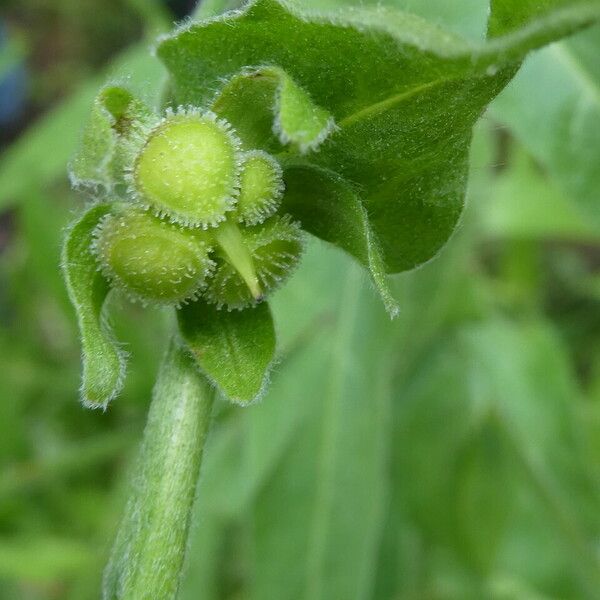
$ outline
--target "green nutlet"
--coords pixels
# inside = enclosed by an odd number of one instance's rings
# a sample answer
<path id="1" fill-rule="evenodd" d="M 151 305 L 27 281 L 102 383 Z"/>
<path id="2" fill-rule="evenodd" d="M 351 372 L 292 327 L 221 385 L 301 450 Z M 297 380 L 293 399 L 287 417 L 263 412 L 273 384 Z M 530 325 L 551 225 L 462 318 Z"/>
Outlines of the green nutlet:
<path id="1" fill-rule="evenodd" d="M 188 227 L 212 227 L 223 221 L 227 212 L 234 209 L 239 189 L 240 153 L 240 143 L 228 123 L 209 112 L 202 112 L 196 109 L 181 109 L 176 112 L 169 111 L 163 121 L 150 132 L 131 169 L 130 180 L 132 194 L 135 201 L 150 208 L 158 215 Z"/>
<path id="2" fill-rule="evenodd" d="M 220 236 L 220 226 L 215 233 L 217 243 L 214 256 L 217 266 L 208 283 L 204 296 L 210 302 L 229 309 L 242 309 L 263 299 L 287 279 L 300 260 L 304 249 L 304 235 L 299 225 L 286 216 L 273 216 L 261 224 L 237 229 L 236 238 L 232 244 L 227 243 L 231 238 L 229 231 L 236 225 L 228 223 L 224 224 L 226 235 Z"/>
<path id="3" fill-rule="evenodd" d="M 136 207 L 121 207 L 105 217 L 95 230 L 93 249 L 103 273 L 111 282 L 113 286 L 121 290 L 132 299 L 147 303 L 178 305 L 197 298 L 215 264 L 209 257 L 210 247 L 204 239 L 205 234 L 194 229 L 185 229 L 167 222 Z"/>
<path id="4" fill-rule="evenodd" d="M 280 204 L 284 189 L 282 169 L 277 161 L 266 152 L 257 150 L 245 153 L 243 157 L 240 178 L 240 192 L 238 197 L 236 213 L 239 221 L 247 225 L 255 225 L 263 222 L 275 213 Z"/>

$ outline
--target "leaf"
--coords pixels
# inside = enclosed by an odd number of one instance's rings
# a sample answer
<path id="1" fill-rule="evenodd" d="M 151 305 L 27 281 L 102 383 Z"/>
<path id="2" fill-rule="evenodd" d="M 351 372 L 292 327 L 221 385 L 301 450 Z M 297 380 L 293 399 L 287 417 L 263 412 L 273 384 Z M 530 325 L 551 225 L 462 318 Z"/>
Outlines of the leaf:
<path id="1" fill-rule="evenodd" d="M 125 357 L 114 337 L 103 311 L 105 301 L 109 291 L 109 285 L 99 271 L 95 257 L 91 254 L 92 233 L 99 222 L 110 210 L 110 205 L 101 204 L 93 207 L 72 227 L 68 234 L 63 248 L 62 265 L 69 296 L 77 314 L 83 349 L 83 376 L 81 390 L 81 398 L 84 405 L 91 408 L 105 408 L 121 392 L 125 371 Z"/>
<path id="2" fill-rule="evenodd" d="M 459 452 L 457 458 L 455 487 L 453 495 L 457 531 L 455 535 L 458 549 L 463 553 L 467 561 L 483 573 L 490 573 L 493 569 L 500 544 L 505 534 L 513 507 L 516 487 L 513 469 L 514 465 L 510 451 L 506 447 L 505 441 L 496 421 L 495 415 L 492 414 L 479 423 Z"/>
<path id="3" fill-rule="evenodd" d="M 150 112 L 141 101 L 137 100 L 129 90 L 120 87 L 110 86 L 103 89 L 95 99 L 89 120 L 85 128 L 77 151 L 70 165 L 69 173 L 73 187 L 89 188 L 93 192 L 100 192 L 107 195 L 125 191 L 124 171 L 134 138 L 140 127 L 150 116 Z"/>
<path id="4" fill-rule="evenodd" d="M 332 247 L 325 247 L 313 240 L 303 261 L 293 279 L 275 294 L 270 304 L 274 317 L 280 350 L 276 368 L 264 399 L 250 410 L 243 412 L 243 420 L 228 426 L 224 424 L 221 437 L 215 440 L 205 462 L 204 476 L 205 484 L 201 502 L 219 515 L 238 518 L 246 512 L 258 493 L 280 463 L 283 456 L 310 413 L 312 405 L 306 398 L 319 398 L 328 374 L 327 355 L 329 351 L 331 332 L 339 301 L 339 290 L 343 284 L 348 262 L 347 257 Z M 226 469 L 229 473 L 225 478 L 222 474 Z"/>
<path id="5" fill-rule="evenodd" d="M 197 600 L 200 595 L 205 600 L 215 600 L 219 598 L 218 591 L 220 582 L 219 577 L 220 573 L 219 569 L 222 549 L 222 539 L 224 535 L 224 528 L 214 515 L 205 513 L 202 509 L 201 504 L 197 502 L 197 506 L 201 513 L 195 516 L 200 527 L 192 528 L 191 535 L 191 543 L 186 564 L 177 598 L 181 600 Z"/>
<path id="6" fill-rule="evenodd" d="M 238 311 L 220 310 L 203 302 L 194 302 L 177 311 L 181 334 L 204 374 L 233 402 L 246 405 L 261 397 L 266 387 L 273 361 L 275 349 L 275 334 L 271 314 L 267 304 L 260 304 L 254 308 Z"/>
<path id="7" fill-rule="evenodd" d="M 509 81 L 527 51 L 593 22 L 600 11 L 587 5 L 553 14 L 537 28 L 528 27 L 486 45 L 473 46 L 415 17 L 385 8 L 353 10 L 327 17 L 300 12 L 273 0 L 257 0 L 239 11 L 183 27 L 162 41 L 157 52 L 171 73 L 175 102 L 183 104 L 207 105 L 220 83 L 251 65 L 277 65 L 320 106 L 333 116 L 338 128 L 318 150 L 306 156 L 309 163 L 332 170 L 358 189 L 372 228 L 380 244 L 386 272 L 397 272 L 418 266 L 435 256 L 454 231 L 463 207 L 471 129 L 485 107 Z"/>
<path id="8" fill-rule="evenodd" d="M 283 70 L 276 67 L 262 67 L 260 68 L 246 68 L 242 73 L 235 76 L 227 83 L 213 104 L 213 110 L 233 124 L 248 149 L 263 148 L 270 151 L 277 150 L 281 151 L 283 146 L 290 144 L 302 154 L 315 150 L 335 129 L 334 120 L 328 112 L 314 104 L 308 94 L 293 81 Z"/>
<path id="9" fill-rule="evenodd" d="M 321 394 L 305 394 L 307 419 L 296 430 L 296 436 L 276 471 L 262 483 L 262 492 L 255 502 L 253 523 L 254 539 L 253 598 L 342 598 L 347 599 L 369 597 L 373 582 L 375 561 L 382 528 L 388 478 L 385 467 L 389 441 L 388 412 L 390 405 L 388 335 L 390 327 L 385 314 L 369 294 L 356 265 L 350 264 L 339 300 L 338 319 L 327 353 L 318 359 L 327 366 L 320 365 L 315 372 L 322 373 Z M 248 454 L 254 458 L 253 467 L 260 457 L 268 459 L 267 425 L 260 425 L 261 414 L 283 412 L 264 403 L 252 410 Z M 254 433 L 254 427 L 259 427 L 263 433 Z M 301 384 L 294 396 L 303 390 Z"/>
<path id="10" fill-rule="evenodd" d="M 591 225 L 597 227 L 600 223 L 600 205 L 598 201 L 598 188 L 600 184 L 600 126 L 600 71 L 597 66 L 597 57 L 600 52 L 600 29 L 596 27 L 569 40 L 546 49 L 527 60 L 521 71 L 504 92 L 496 99 L 491 108 L 493 117 L 509 127 L 511 131 L 519 140 L 548 171 L 565 194 L 580 205 L 583 213 L 589 217 Z"/>
<path id="11" fill-rule="evenodd" d="M 372 229 L 365 209 L 358 196 L 345 180 L 334 173 L 308 166 L 298 166 L 288 165 L 285 169 L 286 193 L 284 199 L 283 209 L 297 218 L 310 233 L 343 249 L 360 260 L 368 269 L 387 310 L 392 318 L 398 315 L 399 307 L 389 288 L 380 246 Z"/>
<path id="12" fill-rule="evenodd" d="M 215 580 L 234 565 L 226 541 L 226 530 L 230 530 L 252 510 L 253 504 L 276 472 L 298 434 L 305 426 L 322 394 L 323 386 L 328 377 L 328 361 L 333 317 L 339 302 L 339 290 L 344 281 L 348 258 L 334 247 L 324 247 L 314 239 L 294 278 L 273 296 L 272 306 L 279 340 L 283 349 L 269 389 L 262 402 L 243 411 L 233 411 L 224 419 L 214 419 L 202 468 L 202 479 L 194 520 L 200 525 L 192 530 L 189 568 L 182 585 L 182 598 L 212 597 Z"/>
<path id="13" fill-rule="evenodd" d="M 513 323 L 494 317 L 480 323 L 465 323 L 449 335 L 440 329 L 424 359 L 395 390 L 403 402 L 395 404 L 394 433 L 394 494 L 390 506 L 395 513 L 403 516 L 402 506 L 407 506 L 422 535 L 426 547 L 442 545 L 449 551 L 457 553 L 478 569 L 500 564 L 501 540 L 519 533 L 520 521 L 506 519 L 514 508 L 523 511 L 523 505 L 512 501 L 527 493 L 533 505 L 530 511 L 550 510 L 553 516 L 546 524 L 569 550 L 575 572 L 579 568 L 594 582 L 598 574 L 585 532 L 585 521 L 581 519 L 581 505 L 573 492 L 580 485 L 581 464 L 575 430 L 577 386 L 570 372 L 568 358 L 552 331 L 543 321 Z M 490 469 L 493 476 L 484 476 L 481 472 Z M 544 554 L 542 544 L 535 549 Z"/>
<path id="14" fill-rule="evenodd" d="M 485 36 L 486 26 L 489 14 L 489 2 L 485 0 L 460 0 L 456 2 L 447 2 L 447 0 L 429 0 L 425 2 L 418 0 L 392 0 L 384 3 L 418 15 L 431 22 L 455 32 L 463 37 L 477 41 L 482 41 Z"/>
<path id="15" fill-rule="evenodd" d="M 213 110 L 233 124 L 247 148 L 262 148 L 271 152 L 280 151 L 287 143 L 297 147 L 300 154 L 316 149 L 335 129 L 334 120 L 327 112 L 313 105 L 307 95 L 281 69 L 271 68 L 249 69 L 240 75 L 234 76 L 221 92 L 213 105 Z M 306 230 L 320 238 L 337 245 L 356 257 L 370 270 L 375 284 L 392 319 L 398 314 L 399 308 L 388 287 L 383 259 L 381 252 L 360 199 L 347 183 L 336 174 L 309 167 L 286 167 L 286 190 L 284 210 L 300 220 Z"/>
<path id="16" fill-rule="evenodd" d="M 112 126 L 112 116 L 102 101 L 101 96 L 94 101 L 90 117 L 85 127 L 79 149 L 74 157 L 69 169 L 72 184 L 76 187 L 82 186 L 97 187 L 102 187 L 109 192 L 112 188 L 112 176 L 111 161 L 117 145 L 116 136 Z"/>

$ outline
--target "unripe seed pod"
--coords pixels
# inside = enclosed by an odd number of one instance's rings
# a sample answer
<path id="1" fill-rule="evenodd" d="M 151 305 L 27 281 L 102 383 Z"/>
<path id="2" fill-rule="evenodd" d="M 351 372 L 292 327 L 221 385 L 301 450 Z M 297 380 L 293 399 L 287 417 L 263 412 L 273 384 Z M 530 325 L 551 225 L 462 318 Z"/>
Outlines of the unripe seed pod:
<path id="1" fill-rule="evenodd" d="M 166 118 L 152 131 L 134 162 L 130 179 L 135 200 L 153 209 L 158 216 L 166 216 L 172 221 L 187 226 L 209 228 L 224 220 L 227 212 L 234 209 L 239 185 L 239 153 L 240 143 L 227 122 L 208 112 L 204 113 L 191 109 L 168 113 Z"/>
<path id="2" fill-rule="evenodd" d="M 93 248 L 102 271 L 115 287 L 122 290 L 133 300 L 138 300 L 145 304 L 150 303 L 177 305 L 197 298 L 215 264 L 209 257 L 210 248 L 204 239 L 206 235 L 196 230 L 178 227 L 136 207 L 128 206 L 108 215 L 102 220 L 95 231 Z"/>
<path id="3" fill-rule="evenodd" d="M 254 225 L 261 223 L 274 214 L 280 204 L 284 189 L 282 169 L 276 159 L 264 151 L 250 151 L 243 156 L 240 178 L 240 192 L 238 197 L 236 213 L 239 221 L 248 225 Z"/>
<path id="4" fill-rule="evenodd" d="M 217 264 L 214 274 L 210 279 L 204 295 L 209 302 L 232 309 L 241 309 L 263 299 L 287 279 L 300 260 L 304 247 L 304 235 L 298 223 L 292 222 L 289 216 L 280 217 L 275 216 L 258 225 L 239 229 L 243 243 L 248 250 L 253 262 L 253 267 L 261 294 L 258 298 L 254 295 L 247 278 L 241 275 L 222 248 L 216 248 L 214 257 Z"/>

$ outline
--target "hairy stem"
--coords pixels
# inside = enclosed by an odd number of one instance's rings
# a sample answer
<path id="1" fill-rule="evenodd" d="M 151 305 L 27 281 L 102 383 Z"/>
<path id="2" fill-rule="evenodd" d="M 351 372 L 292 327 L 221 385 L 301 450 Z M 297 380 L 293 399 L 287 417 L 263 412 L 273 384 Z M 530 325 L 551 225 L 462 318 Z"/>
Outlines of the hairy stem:
<path id="1" fill-rule="evenodd" d="M 131 496 L 129 500 L 104 574 L 103 589 L 103 600 L 172 600 L 176 596 L 187 545 L 191 511 L 196 491 L 204 444 L 209 424 L 214 393 L 206 379 L 199 373 L 191 359 L 174 340 L 165 358 L 155 387 Z"/>

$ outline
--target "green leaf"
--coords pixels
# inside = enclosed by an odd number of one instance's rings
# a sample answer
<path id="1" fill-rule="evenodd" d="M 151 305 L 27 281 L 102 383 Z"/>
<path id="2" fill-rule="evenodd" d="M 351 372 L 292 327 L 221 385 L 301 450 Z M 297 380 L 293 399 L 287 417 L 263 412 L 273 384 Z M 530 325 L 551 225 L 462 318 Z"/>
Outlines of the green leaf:
<path id="1" fill-rule="evenodd" d="M 122 389 L 125 371 L 125 357 L 113 335 L 103 310 L 106 298 L 110 289 L 108 283 L 99 271 L 97 263 L 90 249 L 93 240 L 92 233 L 102 218 L 110 212 L 110 205 L 101 204 L 93 207 L 72 227 L 68 234 L 63 248 L 62 267 L 69 295 L 77 314 L 83 350 L 83 376 L 81 390 L 81 398 L 84 405 L 93 408 L 106 408 Z"/>
<path id="2" fill-rule="evenodd" d="M 220 310 L 203 302 L 193 302 L 178 311 L 179 324 L 182 336 L 203 372 L 231 402 L 247 405 L 261 397 L 267 385 L 275 350 L 275 333 L 271 314 L 267 304 L 260 304 L 254 308 L 238 311 Z"/>
<path id="3" fill-rule="evenodd" d="M 334 120 L 328 112 L 314 104 L 308 94 L 291 79 L 283 70 L 276 67 L 263 67 L 261 68 L 246 68 L 242 73 L 235 76 L 227 83 L 213 104 L 213 110 L 233 124 L 248 149 L 261 148 L 273 152 L 289 144 L 303 154 L 317 149 L 326 138 L 335 130 Z"/>
<path id="4" fill-rule="evenodd" d="M 514 465 L 511 454 L 507 449 L 495 415 L 491 414 L 483 419 L 477 426 L 459 452 L 457 458 L 455 487 L 453 491 L 454 509 L 456 513 L 456 535 L 457 546 L 468 562 L 484 573 L 489 573 L 492 569 L 513 508 L 516 487 L 513 469 Z"/>
<path id="5" fill-rule="evenodd" d="M 598 200 L 598 188 L 600 184 L 600 126 L 600 71 L 597 58 L 600 53 L 600 29 L 596 27 L 579 34 L 573 38 L 544 50 L 528 59 L 517 76 L 492 105 L 492 115 L 503 124 L 507 125 L 518 139 L 548 171 L 565 194 L 580 205 L 583 212 L 594 226 L 600 225 L 600 204 Z"/>
<path id="6" fill-rule="evenodd" d="M 289 284 L 277 292 L 270 303 L 274 317 L 280 350 L 276 368 L 264 399 L 249 411 L 243 411 L 243 421 L 224 426 L 220 438 L 212 437 L 214 445 L 207 455 L 204 472 L 205 485 L 202 503 L 220 516 L 239 517 L 248 509 L 257 494 L 279 464 L 298 430 L 311 413 L 312 405 L 306 398 L 319 398 L 328 374 L 327 355 L 329 351 L 331 332 L 339 302 L 339 290 L 343 284 L 349 259 L 334 247 L 325 247 L 313 240 L 301 265 Z M 222 477 L 223 470 L 228 470 L 228 476 Z"/>
<path id="7" fill-rule="evenodd" d="M 271 303 L 281 349 L 277 367 L 265 397 L 261 403 L 244 412 L 243 422 L 228 422 L 216 427 L 204 466 L 202 506 L 221 517 L 238 518 L 249 508 L 256 495 L 280 463 L 290 444 L 312 411 L 312 405 L 306 398 L 319 398 L 324 383 L 328 378 L 328 357 L 332 329 L 339 302 L 339 290 L 343 285 L 349 260 L 343 253 L 332 247 L 325 247 L 313 240 L 301 265 L 291 282 L 275 294 Z M 242 445 L 242 434 L 246 435 Z"/>
<path id="8" fill-rule="evenodd" d="M 178 600 L 196 600 L 201 596 L 203 600 L 218 600 L 219 596 L 218 592 L 220 585 L 219 576 L 221 572 L 219 569 L 222 550 L 222 541 L 225 529 L 216 517 L 203 511 L 196 517 L 200 527 L 193 528 L 191 533 L 192 538 L 186 566 L 182 579 L 178 595 Z M 201 506 L 199 502 L 197 506 L 201 511 Z"/>
<path id="9" fill-rule="evenodd" d="M 442 545 L 479 569 L 497 565 L 504 538 L 517 532 L 521 522 L 507 517 L 506 508 L 519 509 L 513 498 L 529 493 L 533 513 L 539 512 L 543 505 L 553 516 L 546 524 L 569 550 L 574 570 L 581 569 L 583 576 L 597 586 L 598 569 L 581 514 L 581 505 L 573 490 L 579 485 L 582 466 L 575 430 L 577 386 L 570 372 L 568 357 L 551 329 L 543 322 L 522 322 L 515 324 L 496 317 L 480 323 L 465 324 L 449 335 L 441 329 L 423 360 L 396 390 L 403 401 L 395 405 L 394 488 L 391 510 L 404 515 L 401 507 L 406 506 L 422 534 L 424 542 L 432 546 Z"/>
<path id="10" fill-rule="evenodd" d="M 326 17 L 304 13 L 273 0 L 256 0 L 240 11 L 185 26 L 162 41 L 157 52 L 171 73 L 175 103 L 207 105 L 223 80 L 252 65 L 276 65 L 336 120 L 337 129 L 318 150 L 306 156 L 306 162 L 334 171 L 356 189 L 380 245 L 386 272 L 397 272 L 418 266 L 432 258 L 452 235 L 462 212 L 467 175 L 468 153 L 472 127 L 486 106 L 509 81 L 526 52 L 586 25 L 600 15 L 594 4 L 548 14 L 536 27 L 528 26 L 485 45 L 474 46 L 413 16 L 385 8 L 353 10 Z"/>
<path id="11" fill-rule="evenodd" d="M 89 120 L 84 129 L 78 149 L 70 165 L 70 178 L 74 187 L 88 188 L 93 192 L 100 192 L 107 195 L 125 191 L 124 171 L 135 134 L 143 123 L 150 115 L 149 111 L 128 89 L 113 86 L 104 88 L 95 99 Z"/>
<path id="12" fill-rule="evenodd" d="M 248 150 L 257 147 L 272 152 L 281 152 L 286 144 L 291 144 L 302 154 L 315 149 L 335 130 L 334 120 L 327 112 L 313 105 L 309 97 L 280 69 L 271 67 L 259 69 L 248 69 L 243 74 L 234 76 L 221 92 L 213 105 L 213 110 L 233 124 Z M 386 279 L 385 266 L 379 245 L 371 228 L 366 211 L 355 191 L 338 175 L 313 167 L 291 166 L 286 167 L 286 190 L 284 210 L 300 220 L 304 229 L 322 239 L 337 245 L 356 257 L 370 270 L 375 284 L 390 315 L 394 317 L 398 314 L 399 308 L 390 291 Z"/>
<path id="13" fill-rule="evenodd" d="M 200 525 L 192 531 L 190 561 L 181 591 L 182 598 L 212 597 L 217 593 L 214 588 L 223 571 L 232 568 L 232 556 L 227 541 L 227 531 L 248 514 L 264 486 L 268 485 L 297 436 L 314 413 L 314 406 L 321 396 L 324 383 L 328 378 L 330 345 L 334 316 L 339 303 L 339 289 L 343 284 L 349 259 L 334 247 L 325 247 L 313 240 L 294 278 L 273 296 L 272 307 L 283 353 L 263 402 L 243 411 L 233 411 L 224 419 L 214 419 L 202 468 L 202 481 L 194 519 Z"/>
<path id="14" fill-rule="evenodd" d="M 318 355 L 318 363 L 311 375 L 320 377 L 321 394 L 312 394 L 313 380 L 302 400 L 303 384 L 290 385 L 290 393 L 309 406 L 302 409 L 306 416 L 295 429 L 296 434 L 277 469 L 263 483 L 254 507 L 253 529 L 254 533 L 252 595 L 255 599 L 336 598 L 352 599 L 370 597 L 379 541 L 382 531 L 388 476 L 385 467 L 389 441 L 388 415 L 391 399 L 389 384 L 391 362 L 388 343 L 390 328 L 388 319 L 364 284 L 358 266 L 350 264 L 339 299 L 335 329 L 324 349 Z M 253 458 L 248 471 L 254 474 L 261 460 L 271 461 L 269 434 L 271 423 L 287 424 L 283 409 L 265 402 L 249 411 L 249 445 L 246 455 Z"/>
<path id="15" fill-rule="evenodd" d="M 400 309 L 389 288 L 380 246 L 370 224 L 367 213 L 356 192 L 344 179 L 332 172 L 310 166 L 298 166 L 288 165 L 285 169 L 286 193 L 284 199 L 283 209 L 297 218 L 310 233 L 341 248 L 354 256 L 369 269 L 374 283 L 391 317 L 396 317 Z"/>

